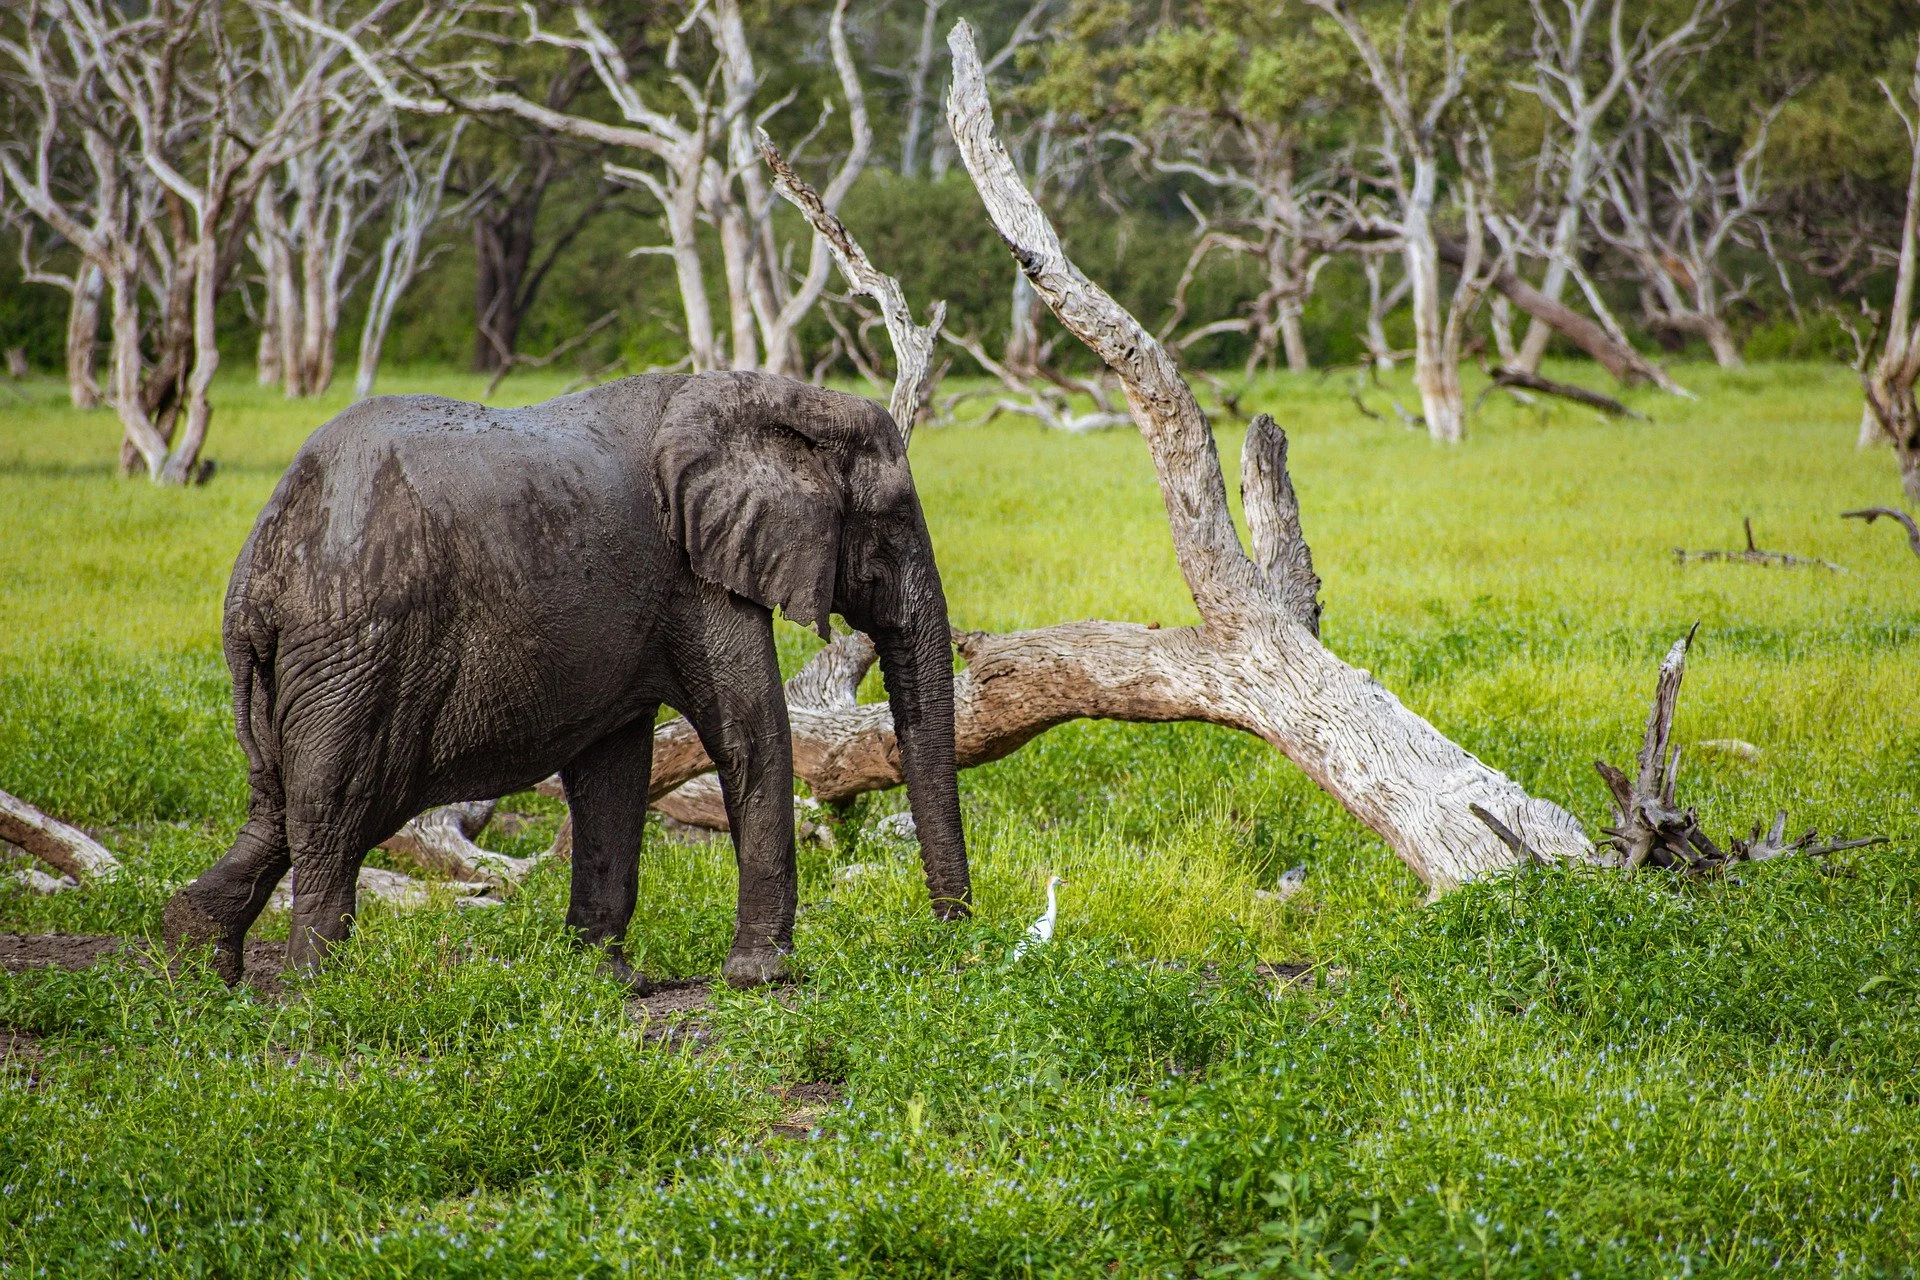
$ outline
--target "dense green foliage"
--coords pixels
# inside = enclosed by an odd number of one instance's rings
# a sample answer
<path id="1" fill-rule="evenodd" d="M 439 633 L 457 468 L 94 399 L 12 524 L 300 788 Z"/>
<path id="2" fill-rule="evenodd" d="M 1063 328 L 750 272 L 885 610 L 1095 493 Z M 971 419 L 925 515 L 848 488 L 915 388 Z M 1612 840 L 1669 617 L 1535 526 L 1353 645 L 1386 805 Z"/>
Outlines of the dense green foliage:
<path id="1" fill-rule="evenodd" d="M 1597 826 L 1605 814 L 1590 760 L 1631 753 L 1659 652 L 1694 619 L 1704 623 L 1680 710 L 1684 792 L 1718 834 L 1785 806 L 1798 826 L 1891 835 L 1892 847 L 1744 871 L 1741 881 L 1677 888 L 1661 877 L 1546 871 L 1460 891 L 1432 908 L 1390 853 L 1262 743 L 1210 727 L 1071 724 L 962 781 L 981 909 L 969 926 L 933 925 L 911 853 L 871 832 L 898 794 L 861 800 L 833 852 L 802 846 L 801 985 L 787 995 L 719 993 L 701 1039 L 653 1040 L 561 931 L 566 868 L 548 865 L 504 908 L 369 914 L 338 965 L 277 1001 L 121 958 L 82 973 L 0 977 L 0 1026 L 32 1035 L 44 1057 L 0 1066 L 0 1275 L 209 1275 L 1319 1275 L 1345 1268 L 1431 1276 L 1914 1275 L 1920 1023 L 1919 575 L 1899 537 L 1833 517 L 1890 489 L 1885 460 L 1850 446 L 1857 401 L 1840 371 L 1783 365 L 1734 375 L 1689 367 L 1700 403 L 1643 397 L 1654 424 L 1617 424 L 1489 402 L 1464 449 L 1356 417 L 1337 383 L 1269 378 L 1251 401 L 1284 422 L 1327 604 L 1327 641 L 1468 747 Z M 166 894 L 225 847 L 245 803 L 216 638 L 230 558 L 293 447 L 325 412 L 227 384 L 213 484 L 169 492 L 111 476 L 112 417 L 70 413 L 52 382 L 34 382 L 0 429 L 0 785 L 101 832 L 129 863 L 118 884 L 42 899 L 0 887 L 0 930 L 151 933 Z M 1071 439 L 1005 424 L 920 432 L 913 454 L 958 626 L 1001 628 L 1089 616 L 1190 621 L 1142 443 L 1129 432 Z M 650 830 L 631 952 L 657 974 L 713 973 L 729 942 L 734 872 L 725 845 L 689 844 Z M 1839 561 L 1846 573 L 1672 563 L 1672 547 L 1734 546 L 1749 514 L 1763 544 Z M 1057 943 L 1015 963 L 1009 951 L 1052 870 L 1068 873 Z M 520 795 L 521 831 L 483 838 L 517 854 L 544 847 L 559 807 Z M 1281 907 L 1252 895 L 1300 862 L 1309 888 Z M 1310 963 L 1313 977 L 1282 995 L 1255 961 Z M 1695 748 L 1732 736 L 1763 749 L 1753 763 Z M 797 664 L 817 641 L 782 624 L 783 660 Z M 417 377 L 395 389 L 477 390 L 464 379 Z M 530 376 L 507 389 L 532 399 L 559 385 Z"/>

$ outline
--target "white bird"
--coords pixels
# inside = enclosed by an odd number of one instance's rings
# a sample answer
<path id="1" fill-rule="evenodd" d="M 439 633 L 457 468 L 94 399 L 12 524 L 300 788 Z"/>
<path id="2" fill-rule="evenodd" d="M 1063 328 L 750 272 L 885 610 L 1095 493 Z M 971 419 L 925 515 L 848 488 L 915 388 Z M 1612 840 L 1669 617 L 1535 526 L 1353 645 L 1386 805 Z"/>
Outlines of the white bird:
<path id="1" fill-rule="evenodd" d="M 1013 957 L 1017 959 L 1026 953 L 1030 948 L 1047 943 L 1051 940 L 1057 916 L 1056 886 L 1066 883 L 1065 878 L 1056 875 L 1049 878 L 1046 888 L 1047 906 L 1045 913 L 1028 928 L 1026 935 L 1014 948 Z"/>

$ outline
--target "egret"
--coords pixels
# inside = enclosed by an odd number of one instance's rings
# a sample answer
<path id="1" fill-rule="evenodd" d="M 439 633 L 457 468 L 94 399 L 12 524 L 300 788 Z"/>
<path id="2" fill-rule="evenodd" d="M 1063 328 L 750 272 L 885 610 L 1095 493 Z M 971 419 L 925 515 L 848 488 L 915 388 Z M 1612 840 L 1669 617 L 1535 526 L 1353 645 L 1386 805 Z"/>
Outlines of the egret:
<path id="1" fill-rule="evenodd" d="M 1049 876 L 1046 888 L 1047 906 L 1045 913 L 1028 928 L 1026 935 L 1014 948 L 1013 957 L 1017 959 L 1034 946 L 1045 944 L 1051 940 L 1057 916 L 1056 887 L 1066 882 L 1063 876 Z"/>

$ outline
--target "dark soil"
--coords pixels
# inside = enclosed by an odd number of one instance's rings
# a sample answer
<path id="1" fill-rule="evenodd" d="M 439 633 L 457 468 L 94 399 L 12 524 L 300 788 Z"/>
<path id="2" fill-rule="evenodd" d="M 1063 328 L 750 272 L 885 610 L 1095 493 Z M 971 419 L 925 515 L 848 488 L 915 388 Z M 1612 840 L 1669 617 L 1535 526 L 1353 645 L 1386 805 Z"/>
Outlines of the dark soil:
<path id="1" fill-rule="evenodd" d="M 673 1015 L 705 1011 L 712 1003 L 711 986 L 713 978 L 671 979 L 655 981 L 653 994 L 629 1002 L 629 1009 L 635 1017 L 657 1018 Z"/>
<path id="2" fill-rule="evenodd" d="M 136 942 L 130 949 L 126 939 L 113 935 L 51 934 L 0 934 L 0 971 L 22 973 L 43 968 L 83 970 L 128 948 L 144 960 L 144 943 Z M 277 999 L 283 992 L 279 977 L 285 965 L 285 943 L 277 941 L 250 940 L 245 943 L 245 982 L 260 993 Z"/>
<path id="3" fill-rule="evenodd" d="M 643 1024 L 643 1039 L 650 1043 L 662 1043 L 670 1047 L 689 1045 L 697 1052 L 709 1038 L 709 1030 L 698 1016 L 711 1008 L 713 978 L 700 978 L 657 981 L 653 994 L 629 1001 L 627 1006 L 630 1016 Z"/>
<path id="4" fill-rule="evenodd" d="M 805 1139 L 811 1136 L 821 1115 L 844 1097 L 840 1086 L 827 1082 L 809 1082 L 786 1087 L 780 1095 L 787 1108 L 784 1118 L 768 1130 L 771 1136 L 789 1139 Z"/>
<path id="5" fill-rule="evenodd" d="M 10 1028 L 0 1027 L 0 1062 L 19 1060 L 31 1065 L 43 1059 L 44 1055 L 37 1038 L 25 1032 Z"/>
<path id="6" fill-rule="evenodd" d="M 48 967 L 76 970 L 88 968 L 105 956 L 120 949 L 122 939 L 108 935 L 41 934 L 0 934 L 0 968 L 13 974 Z"/>

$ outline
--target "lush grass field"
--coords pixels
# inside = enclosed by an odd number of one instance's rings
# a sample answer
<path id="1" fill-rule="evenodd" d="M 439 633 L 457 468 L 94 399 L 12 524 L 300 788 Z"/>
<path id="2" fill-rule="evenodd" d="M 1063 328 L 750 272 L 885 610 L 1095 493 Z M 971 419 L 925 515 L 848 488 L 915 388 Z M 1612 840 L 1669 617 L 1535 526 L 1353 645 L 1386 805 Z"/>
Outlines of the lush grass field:
<path id="1" fill-rule="evenodd" d="M 1325 584 L 1326 640 L 1469 748 L 1599 826 L 1606 814 L 1592 759 L 1632 755 L 1658 655 L 1695 619 L 1703 623 L 1682 702 L 1683 792 L 1720 836 L 1784 806 L 1798 828 L 1890 835 L 1893 845 L 1832 860 L 1767 864 L 1732 882 L 1677 888 L 1661 877 L 1549 871 L 1461 891 L 1433 908 L 1388 851 L 1259 742 L 1201 726 L 1070 725 L 963 781 L 980 909 L 974 925 L 934 927 L 910 852 L 865 833 L 901 796 L 862 800 L 833 851 L 805 847 L 797 992 L 718 995 L 702 1040 L 651 1041 L 561 932 L 566 868 L 549 865 L 505 908 L 368 916 L 341 962 L 279 1003 L 121 961 L 81 973 L 0 977 L 0 1024 L 37 1036 L 44 1060 L 0 1066 L 0 1275 L 790 1274 L 1309 1275 L 1342 1270 L 1449 1275 L 1915 1274 L 1920 1245 L 1920 566 L 1896 534 L 1835 516 L 1898 497 L 1892 459 L 1852 448 L 1858 400 L 1844 371 L 1785 365 L 1735 374 L 1687 368 L 1698 403 L 1637 395 L 1651 425 L 1490 402 L 1459 449 L 1354 414 L 1340 381 L 1272 379 L 1247 399 L 1289 429 L 1306 528 Z M 0 887 L 0 931 L 149 932 L 170 889 L 221 852 L 245 804 L 216 635 L 230 560 L 293 448 L 327 412 L 233 383 L 218 401 L 214 483 L 182 494 L 113 478 L 113 421 L 70 413 L 50 383 L 0 403 L 0 787 L 101 832 L 130 865 L 115 885 L 43 899 Z M 1142 444 L 1131 432 L 1069 439 L 1006 423 L 920 432 L 912 453 L 958 626 L 1000 629 L 1083 617 L 1191 621 Z M 650 833 L 631 951 L 662 975 L 716 972 L 731 930 L 730 854 Z M 1738 547 L 1749 515 L 1763 546 L 1838 561 L 1845 573 L 1673 562 L 1672 548 Z M 1051 870 L 1068 874 L 1057 944 L 1015 964 L 1008 955 Z M 498 848 L 543 848 L 558 810 L 527 795 L 508 804 L 532 819 Z M 1312 962 L 1318 982 L 1283 996 L 1253 969 L 1257 960 Z M 1253 895 L 1300 862 L 1309 888 L 1281 907 Z M 388 387 L 477 394 L 472 379 L 424 376 Z M 1727 737 L 1762 748 L 1756 762 L 1689 748 Z M 838 1100 L 801 1112 L 795 1087 L 826 1082 Z M 523 401 L 558 389 L 530 378 L 506 389 Z M 885 868 L 847 882 L 833 871 L 856 861 Z M 1219 433 L 1231 483 L 1240 438 Z M 783 629 L 790 664 L 811 642 Z"/>

